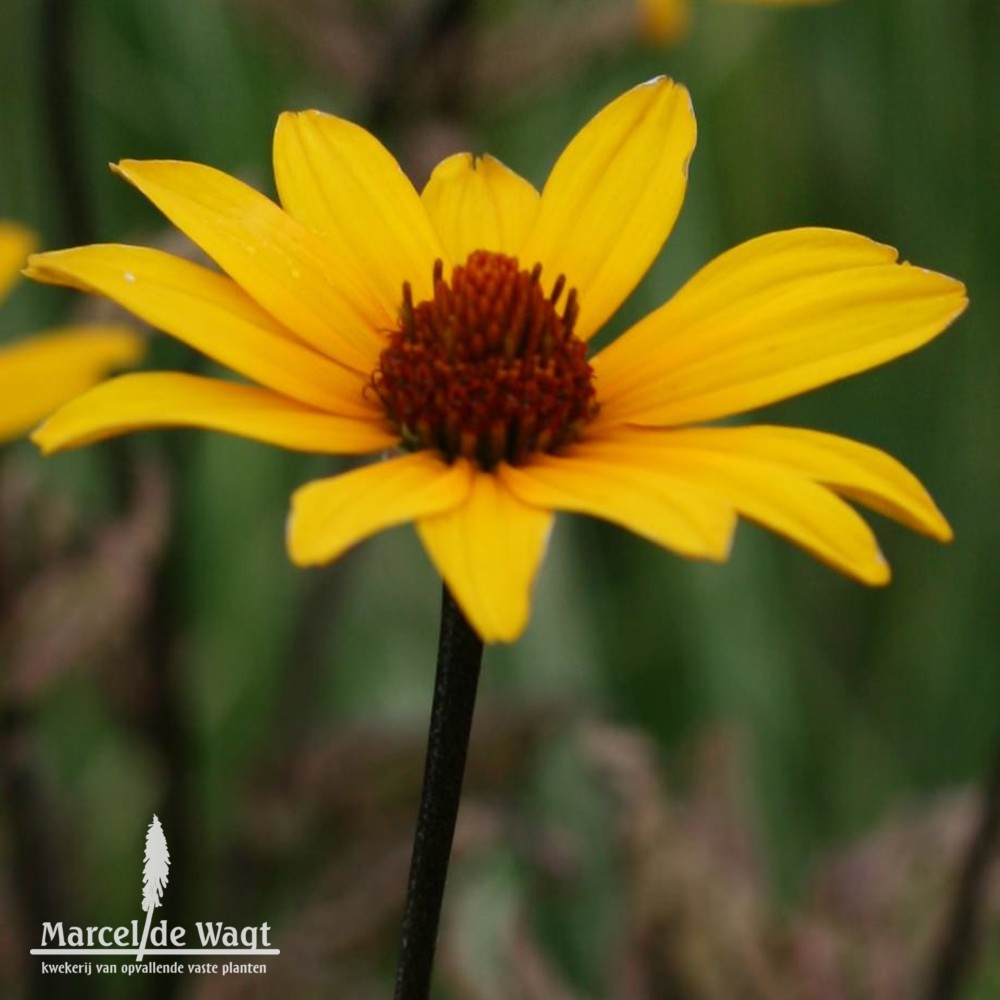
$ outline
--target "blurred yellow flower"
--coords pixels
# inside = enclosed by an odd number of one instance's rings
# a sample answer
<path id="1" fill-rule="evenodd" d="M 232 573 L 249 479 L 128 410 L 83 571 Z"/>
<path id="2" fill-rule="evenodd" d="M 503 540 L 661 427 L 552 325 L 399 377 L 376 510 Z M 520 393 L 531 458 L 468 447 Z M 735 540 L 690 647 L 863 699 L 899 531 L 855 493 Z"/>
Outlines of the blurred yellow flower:
<path id="1" fill-rule="evenodd" d="M 656 44 L 669 45 L 683 38 L 688 32 L 691 17 L 690 0 L 638 0 L 637 8 L 639 19 L 639 30 L 643 37 Z"/>
<path id="2" fill-rule="evenodd" d="M 297 565 L 323 564 L 377 531 L 413 520 L 425 548 L 473 625 L 486 641 L 512 641 L 526 626 L 533 583 L 558 509 L 607 519 L 686 557 L 726 560 L 738 513 L 778 532 L 842 572 L 872 585 L 888 582 L 890 572 L 870 529 L 843 496 L 942 541 L 951 529 L 917 480 L 892 458 L 873 448 L 818 431 L 770 426 L 691 426 L 757 408 L 878 365 L 917 348 L 942 331 L 967 305 L 962 283 L 898 260 L 894 250 L 852 233 L 814 228 L 772 233 L 736 247 L 703 268 L 671 299 L 588 361 L 586 344 L 630 294 L 660 251 L 682 205 L 697 130 L 688 92 L 661 77 L 626 92 L 585 125 L 558 159 L 541 194 L 494 158 L 457 154 L 440 163 L 419 195 L 385 147 L 359 125 L 311 110 L 280 116 L 273 159 L 282 208 L 248 186 L 208 166 L 172 161 L 123 161 L 116 169 L 221 266 L 224 275 L 156 250 L 118 245 L 92 246 L 33 256 L 29 275 L 104 295 L 260 386 L 174 373 L 129 374 L 99 386 L 61 409 L 33 437 L 46 453 L 138 429 L 176 425 L 216 429 L 307 452 L 364 454 L 402 450 L 373 464 L 304 486 L 295 493 L 287 531 L 291 557 Z"/>
<path id="3" fill-rule="evenodd" d="M 648 41 L 661 45 L 668 45 L 676 43 L 686 36 L 690 26 L 691 16 L 691 0 L 637 0 L 636 8 L 640 32 Z M 766 7 L 820 6 L 834 2 L 834 0 L 726 0 L 730 3 Z"/>
<path id="4" fill-rule="evenodd" d="M 80 393 L 107 374 L 110 369 L 135 363 L 143 352 L 143 342 L 134 332 L 120 326 L 93 325 L 68 327 L 49 331 L 15 343 L 0 347 L 0 444 L 21 436 L 59 406 Z M 0 302 L 6 297 L 35 243 L 33 234 L 22 226 L 0 220 Z"/>

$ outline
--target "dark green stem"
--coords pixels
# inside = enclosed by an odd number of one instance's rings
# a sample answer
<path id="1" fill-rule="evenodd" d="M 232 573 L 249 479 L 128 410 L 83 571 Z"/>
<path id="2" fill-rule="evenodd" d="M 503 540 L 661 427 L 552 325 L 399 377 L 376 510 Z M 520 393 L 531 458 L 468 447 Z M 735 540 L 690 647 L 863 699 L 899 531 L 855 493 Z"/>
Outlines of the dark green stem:
<path id="1" fill-rule="evenodd" d="M 60 204 L 62 220 L 69 240 L 77 245 L 93 241 L 94 227 L 81 152 L 78 104 L 79 87 L 75 77 L 74 48 L 77 9 L 74 0 L 43 0 L 41 14 L 43 46 L 42 51 L 41 82 L 44 107 L 43 121 L 47 132 L 54 180 L 53 189 Z"/>
<path id="2" fill-rule="evenodd" d="M 448 590 L 444 586 L 437 668 L 423 783 L 412 856 L 394 1000 L 425 1000 L 429 993 L 440 915 L 460 799 L 484 644 L 467 621 Z"/>

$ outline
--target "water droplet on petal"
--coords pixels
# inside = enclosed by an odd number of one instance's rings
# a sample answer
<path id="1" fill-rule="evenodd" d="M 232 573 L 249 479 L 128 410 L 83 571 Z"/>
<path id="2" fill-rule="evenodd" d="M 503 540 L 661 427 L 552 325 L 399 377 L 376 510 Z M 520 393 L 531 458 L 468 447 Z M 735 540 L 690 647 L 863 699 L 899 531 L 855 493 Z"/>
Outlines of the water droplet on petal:
<path id="1" fill-rule="evenodd" d="M 129 283 L 134 283 L 136 279 L 134 274 L 130 272 L 124 272 L 124 280 Z"/>

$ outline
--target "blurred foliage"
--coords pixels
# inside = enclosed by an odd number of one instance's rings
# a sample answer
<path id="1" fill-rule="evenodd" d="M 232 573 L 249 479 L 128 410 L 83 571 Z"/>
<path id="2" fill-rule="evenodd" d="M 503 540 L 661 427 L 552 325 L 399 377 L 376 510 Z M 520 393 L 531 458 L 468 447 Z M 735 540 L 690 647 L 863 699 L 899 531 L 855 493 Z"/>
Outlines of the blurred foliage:
<path id="1" fill-rule="evenodd" d="M 996 515 L 1000 302 L 1000 6 L 993 0 L 850 0 L 828 7 L 782 11 L 699 3 L 689 39 L 672 50 L 645 47 L 631 34 L 634 12 L 623 0 L 493 0 L 438 49 L 407 50 L 419 5 L 309 0 L 106 0 L 75 6 L 75 82 L 63 99 L 78 131 L 99 241 L 170 241 L 158 216 L 103 166 L 124 156 L 186 158 L 214 164 L 272 192 L 268 141 L 279 110 L 308 106 L 380 120 L 380 133 L 420 182 L 437 158 L 457 148 L 491 151 L 538 184 L 572 133 L 608 99 L 639 80 L 667 71 L 691 88 L 700 127 L 686 207 L 667 248 L 613 326 L 612 333 L 655 306 L 715 254 L 754 234 L 806 224 L 851 228 L 900 248 L 904 258 L 966 280 L 973 306 L 954 329 L 912 358 L 768 410 L 767 419 L 836 431 L 886 448 L 922 477 L 955 527 L 956 542 L 945 549 L 885 522 L 876 525 L 896 580 L 881 592 L 862 589 L 756 529 L 741 525 L 731 563 L 722 568 L 684 562 L 605 525 L 561 517 L 538 586 L 531 629 L 514 648 L 488 650 L 470 781 L 441 949 L 442 996 L 468 997 L 898 998 L 892 984 L 917 983 L 973 811 L 968 798 L 921 806 L 942 790 L 982 781 L 999 734 L 1000 524 Z M 57 624 L 75 586 L 106 602 L 71 657 L 60 645 L 44 676 L 20 659 L 14 736 L 4 741 L 34 785 L 41 825 L 67 848 L 58 860 L 66 919 L 117 924 L 138 914 L 140 838 L 154 808 L 179 841 L 162 797 L 181 787 L 185 850 L 163 910 L 170 919 L 270 920 L 286 955 L 265 984 L 179 983 L 197 997 L 256 995 L 384 995 L 391 965 L 432 685 L 439 585 L 410 528 L 376 538 L 332 568 L 304 575 L 287 564 L 282 533 L 289 491 L 332 466 L 224 437 L 181 432 L 139 439 L 122 454 L 154 463 L 174 519 L 168 555 L 159 556 L 149 510 L 115 511 L 107 445 L 42 463 L 25 444 L 7 450 L 1 473 L 5 539 L 29 510 L 45 561 L 18 569 L 44 595 L 3 650 L 46 637 L 45 607 Z M 0 29 L 0 215 L 36 226 L 49 248 L 66 243 L 40 78 L 52 27 L 39 0 L 4 0 Z M 706 795 L 679 761 L 719 726 L 736 735 L 738 810 Z M 159 601 L 169 611 L 175 727 L 164 735 L 138 614 Z M 49 289 L 20 287 L 2 314 L 4 338 L 92 305 Z M 10 864 L 0 884 L 0 990 L 11 996 L 30 943 L 19 939 Z M 966 985 L 965 1000 L 1000 996 L 1000 938 L 994 921 L 984 963 Z M 130 996 L 126 983 L 67 981 L 63 996 Z M 187 351 L 155 337 L 152 367 L 190 367 Z M 898 833 L 875 836 L 860 868 L 829 860 L 878 828 Z M 164 560 L 162 584 L 134 578 L 147 560 Z M 669 788 L 685 787 L 688 806 L 672 819 Z"/>

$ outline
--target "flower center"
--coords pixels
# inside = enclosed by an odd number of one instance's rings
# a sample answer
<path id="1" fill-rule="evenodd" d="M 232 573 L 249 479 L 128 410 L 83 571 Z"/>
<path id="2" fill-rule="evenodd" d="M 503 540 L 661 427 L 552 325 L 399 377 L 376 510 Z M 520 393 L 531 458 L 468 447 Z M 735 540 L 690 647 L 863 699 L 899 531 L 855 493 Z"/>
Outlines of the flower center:
<path id="1" fill-rule="evenodd" d="M 540 285 L 541 265 L 521 271 L 515 258 L 479 249 L 453 270 L 450 281 L 444 279 L 442 262 L 435 263 L 433 297 L 414 305 L 410 283 L 404 283 L 399 326 L 391 335 L 370 382 L 407 448 L 437 448 L 450 462 L 461 455 L 488 470 L 503 460 L 518 465 L 534 452 L 555 450 L 574 440 L 598 411 L 592 370 L 586 359 L 586 344 L 572 333 L 578 310 L 575 288 L 568 291 L 561 312 L 557 307 L 566 283 L 561 275 L 547 298 Z"/>

